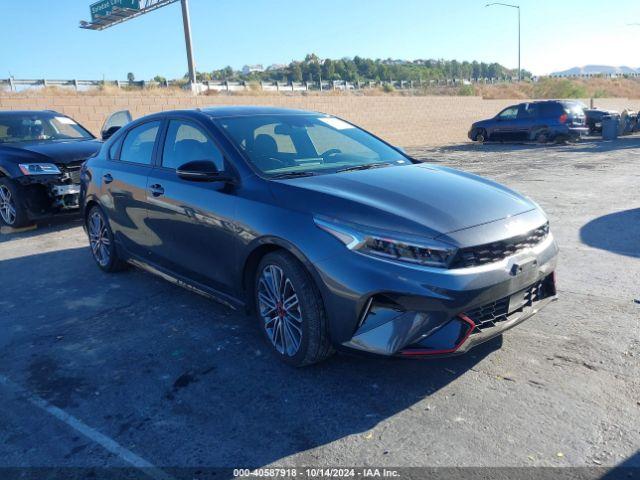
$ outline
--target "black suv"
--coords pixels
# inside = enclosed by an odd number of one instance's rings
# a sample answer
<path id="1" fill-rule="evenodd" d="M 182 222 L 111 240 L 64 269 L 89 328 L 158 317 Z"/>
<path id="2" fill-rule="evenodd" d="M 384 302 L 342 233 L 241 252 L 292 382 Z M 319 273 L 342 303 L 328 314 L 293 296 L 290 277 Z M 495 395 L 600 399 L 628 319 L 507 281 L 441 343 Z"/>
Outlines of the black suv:
<path id="1" fill-rule="evenodd" d="M 483 142 L 488 141 L 534 141 L 541 142 L 574 140 L 589 132 L 585 120 L 585 107 L 581 102 L 549 100 L 524 103 L 507 107 L 493 118 L 477 122 L 473 124 L 468 134 L 469 138 L 473 141 Z"/>

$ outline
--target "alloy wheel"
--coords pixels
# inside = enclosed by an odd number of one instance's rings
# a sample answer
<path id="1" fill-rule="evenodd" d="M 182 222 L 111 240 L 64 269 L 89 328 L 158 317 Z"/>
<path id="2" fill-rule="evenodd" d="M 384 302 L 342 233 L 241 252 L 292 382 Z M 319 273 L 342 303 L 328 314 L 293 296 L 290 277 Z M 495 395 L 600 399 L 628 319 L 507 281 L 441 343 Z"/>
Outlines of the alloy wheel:
<path id="1" fill-rule="evenodd" d="M 6 185 L 0 185 L 0 215 L 5 223 L 8 225 L 13 225 L 16 220 L 16 210 L 15 203 L 12 196 L 11 192 Z"/>
<path id="2" fill-rule="evenodd" d="M 273 345 L 279 353 L 292 357 L 297 353 L 300 348 L 302 337 L 302 314 L 298 296 L 290 279 L 286 277 L 282 269 L 278 266 L 270 264 L 264 268 L 259 279 L 257 297 L 260 316 L 263 321 L 266 332 Z"/>
<path id="3" fill-rule="evenodd" d="M 88 229 L 91 248 L 95 259 L 103 268 L 110 262 L 110 249 L 111 243 L 108 232 L 107 227 L 102 215 L 98 211 L 94 211 L 90 216 L 88 224 Z"/>

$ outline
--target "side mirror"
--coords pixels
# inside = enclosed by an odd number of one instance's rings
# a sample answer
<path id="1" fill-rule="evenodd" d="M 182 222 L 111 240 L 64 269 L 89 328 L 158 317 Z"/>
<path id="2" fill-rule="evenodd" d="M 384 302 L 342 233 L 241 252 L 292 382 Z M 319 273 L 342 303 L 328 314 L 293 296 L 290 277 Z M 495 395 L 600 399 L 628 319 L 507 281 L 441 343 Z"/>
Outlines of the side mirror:
<path id="1" fill-rule="evenodd" d="M 121 127 L 117 126 L 114 126 L 110 127 L 106 130 L 101 132 L 101 137 L 103 141 L 107 140 L 117 132 Z"/>
<path id="2" fill-rule="evenodd" d="M 189 181 L 212 182 L 231 182 L 232 178 L 217 169 L 217 167 L 213 161 L 207 160 L 199 160 L 185 163 L 176 170 L 176 174 L 181 178 Z"/>

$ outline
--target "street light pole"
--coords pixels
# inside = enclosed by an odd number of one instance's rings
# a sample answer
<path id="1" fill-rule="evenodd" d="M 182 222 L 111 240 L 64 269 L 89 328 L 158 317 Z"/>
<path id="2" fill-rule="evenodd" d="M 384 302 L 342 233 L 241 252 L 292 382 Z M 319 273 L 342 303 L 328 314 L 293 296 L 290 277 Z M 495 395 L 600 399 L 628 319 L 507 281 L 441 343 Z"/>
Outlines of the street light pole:
<path id="1" fill-rule="evenodd" d="M 518 13 L 518 81 L 521 81 L 521 21 L 521 11 L 519 5 L 514 5 L 496 2 L 484 5 L 485 7 L 496 6 L 502 6 L 517 9 Z"/>
<path id="2" fill-rule="evenodd" d="M 181 0 L 183 23 L 188 63 L 190 88 L 194 89 L 197 84 L 195 63 L 193 53 L 191 34 L 190 20 L 188 4 L 188 0 Z"/>

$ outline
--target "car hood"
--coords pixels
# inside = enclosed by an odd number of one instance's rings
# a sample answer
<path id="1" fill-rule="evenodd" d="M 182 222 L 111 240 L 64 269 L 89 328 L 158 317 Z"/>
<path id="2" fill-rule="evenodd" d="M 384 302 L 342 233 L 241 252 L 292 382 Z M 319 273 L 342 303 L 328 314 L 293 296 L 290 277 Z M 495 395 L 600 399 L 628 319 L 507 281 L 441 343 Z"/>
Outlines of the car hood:
<path id="1" fill-rule="evenodd" d="M 47 161 L 59 164 L 67 164 L 85 160 L 97 152 L 101 146 L 101 142 L 97 140 L 70 140 L 68 141 L 57 141 L 35 142 L 8 144 L 0 144 L 0 155 L 5 158 L 21 162 L 40 162 Z"/>
<path id="2" fill-rule="evenodd" d="M 390 167 L 275 181 L 273 190 L 276 197 L 285 205 L 309 211 L 313 214 L 382 230 L 434 238 L 438 236 L 503 219 L 536 209 L 536 205 L 525 197 L 501 185 L 474 175 L 448 168 L 424 164 L 407 166 Z"/>
<path id="3" fill-rule="evenodd" d="M 493 118 L 488 118 L 490 119 L 486 119 L 480 120 L 472 124 L 472 128 L 476 127 L 480 127 L 489 125 L 495 122 L 495 119 Z"/>

